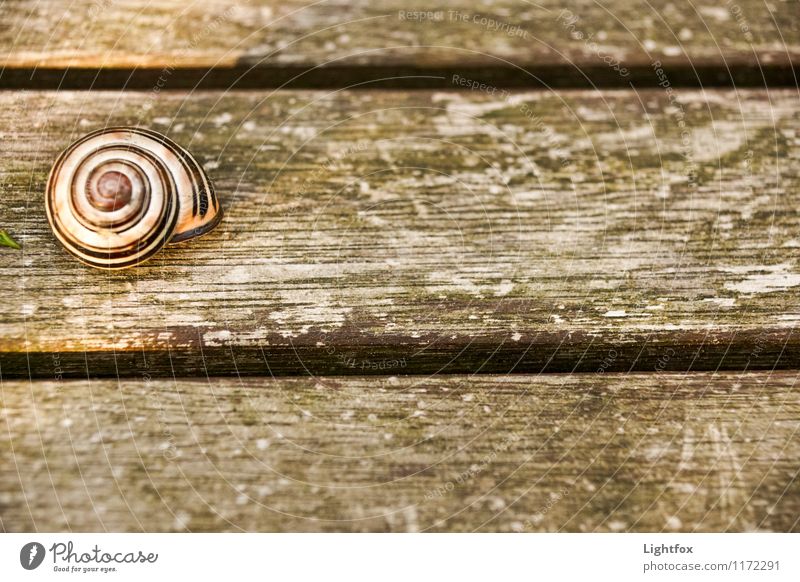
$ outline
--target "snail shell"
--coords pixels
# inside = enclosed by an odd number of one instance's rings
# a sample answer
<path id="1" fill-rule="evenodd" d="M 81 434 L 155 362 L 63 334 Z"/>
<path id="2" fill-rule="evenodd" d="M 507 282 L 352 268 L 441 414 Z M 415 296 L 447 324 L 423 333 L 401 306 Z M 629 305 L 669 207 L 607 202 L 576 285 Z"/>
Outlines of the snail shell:
<path id="1" fill-rule="evenodd" d="M 66 250 L 88 265 L 104 269 L 121 269 L 137 265 L 149 258 L 169 242 L 177 242 L 205 234 L 218 224 L 223 214 L 211 184 L 198 162 L 185 150 L 166 137 L 155 132 L 138 128 L 121 127 L 106 129 L 90 133 L 68 147 L 58 158 L 49 176 L 46 193 L 46 209 L 48 220 L 55 235 Z"/>

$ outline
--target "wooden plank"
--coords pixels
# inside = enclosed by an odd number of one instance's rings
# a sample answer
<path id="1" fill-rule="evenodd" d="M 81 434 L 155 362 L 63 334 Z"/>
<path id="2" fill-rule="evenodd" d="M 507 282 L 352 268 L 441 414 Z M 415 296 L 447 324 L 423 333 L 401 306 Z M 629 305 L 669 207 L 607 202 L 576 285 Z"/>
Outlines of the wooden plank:
<path id="1" fill-rule="evenodd" d="M 772 373 L 497 376 L 148 380 L 3 382 L 0 445 L 0 517 L 4 531 L 303 531 L 307 530 L 382 531 L 799 531 L 800 483 L 798 472 L 800 404 L 796 372 Z"/>
<path id="2" fill-rule="evenodd" d="M 45 3 L 22 0 L 4 2 L 0 34 L 0 80 L 6 86 L 151 88 L 167 70 L 166 88 L 291 86 L 296 87 L 342 86 L 374 82 L 387 86 L 447 86 L 454 71 L 505 85 L 589 86 L 593 83 L 605 86 L 655 85 L 650 63 L 660 60 L 670 73 L 673 84 L 797 84 L 797 75 L 792 64 L 800 58 L 800 21 L 793 1 L 733 0 L 729 2 L 675 2 L 671 0 L 544 1 L 494 0 L 479 4 L 465 0 L 435 3 L 410 0 L 337 0 L 314 2 L 303 0 L 219 0 L 190 4 L 177 0 L 57 0 Z"/>
<path id="3" fill-rule="evenodd" d="M 148 374 L 355 374 L 460 371 L 684 370 L 798 367 L 798 252 L 800 242 L 797 92 L 789 91 L 675 91 L 673 104 L 661 90 L 641 92 L 488 94 L 451 92 L 318 92 L 162 94 L 25 92 L 0 94 L 1 176 L 0 225 L 23 244 L 23 250 L 0 249 L 4 301 L 0 302 L 0 371 L 5 376 L 99 375 Z M 140 268 L 108 274 L 82 266 L 59 248 L 47 224 L 42 200 L 47 174 L 58 151 L 85 132 L 110 124 L 138 124 L 163 131 L 196 154 L 215 180 L 227 215 L 218 229 L 200 240 L 168 248 Z"/>

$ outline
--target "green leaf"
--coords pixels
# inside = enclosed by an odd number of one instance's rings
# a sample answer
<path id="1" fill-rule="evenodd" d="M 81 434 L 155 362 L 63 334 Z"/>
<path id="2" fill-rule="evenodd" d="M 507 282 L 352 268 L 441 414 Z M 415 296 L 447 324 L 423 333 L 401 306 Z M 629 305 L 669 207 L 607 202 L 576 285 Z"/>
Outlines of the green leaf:
<path id="1" fill-rule="evenodd" d="M 4 246 L 9 247 L 13 249 L 20 249 L 21 247 L 16 241 L 7 234 L 4 230 L 0 229 L 0 246 Z"/>

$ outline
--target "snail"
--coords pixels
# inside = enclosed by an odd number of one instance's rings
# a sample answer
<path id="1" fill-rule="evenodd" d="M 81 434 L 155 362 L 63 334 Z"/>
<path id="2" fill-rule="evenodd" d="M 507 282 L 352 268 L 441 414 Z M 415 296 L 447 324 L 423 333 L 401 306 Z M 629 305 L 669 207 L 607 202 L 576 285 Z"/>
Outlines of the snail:
<path id="1" fill-rule="evenodd" d="M 121 269 L 137 265 L 147 260 L 168 243 L 179 242 L 205 234 L 218 224 L 223 214 L 212 185 L 198 162 L 184 149 L 166 137 L 150 130 L 130 127 L 117 127 L 95 131 L 78 140 L 61 153 L 51 170 L 46 189 L 46 213 L 53 232 L 65 249 L 85 264 L 102 269 Z"/>

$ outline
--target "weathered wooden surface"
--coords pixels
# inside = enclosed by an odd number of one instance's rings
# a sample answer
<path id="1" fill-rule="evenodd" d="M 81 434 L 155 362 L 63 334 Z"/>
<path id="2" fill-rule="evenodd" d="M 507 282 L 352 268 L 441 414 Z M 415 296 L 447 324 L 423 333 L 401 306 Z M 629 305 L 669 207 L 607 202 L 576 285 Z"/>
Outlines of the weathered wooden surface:
<path id="1" fill-rule="evenodd" d="M 498 376 L 278 379 L 232 379 L 3 382 L 0 427 L 0 516 L 4 531 L 233 531 L 374 530 L 521 531 L 797 531 L 800 512 L 799 454 L 800 402 L 796 372 L 785 373 Z"/>
<path id="2" fill-rule="evenodd" d="M 675 104 L 659 89 L 645 92 L 487 94 L 476 92 L 320 92 L 160 94 L 15 92 L 0 95 L 1 177 L 0 222 L 24 247 L 0 252 L 4 299 L 0 304 L 0 371 L 4 375 L 52 377 L 56 352 L 63 375 L 139 374 L 147 355 L 150 374 L 262 373 L 393 373 L 449 371 L 628 370 L 798 367 L 799 220 L 796 194 L 800 189 L 800 116 L 796 91 L 677 91 Z M 106 124 L 140 124 L 161 130 L 196 154 L 215 180 L 227 215 L 218 229 L 200 240 L 167 249 L 145 266 L 117 274 L 85 268 L 58 247 L 45 219 L 42 198 L 47 174 L 57 152 L 78 136 Z"/>
<path id="3" fill-rule="evenodd" d="M 584 86 L 591 82 L 626 87 L 631 83 L 656 84 L 650 64 L 659 60 L 669 67 L 675 83 L 797 84 L 792 64 L 800 58 L 800 34 L 796 1 L 733 0 L 729 2 L 664 0 L 556 1 L 498 0 L 477 4 L 466 0 L 448 2 L 344 0 L 313 2 L 306 0 L 219 0 L 189 3 L 177 0 L 161 0 L 145 3 L 127 0 L 64 0 L 44 2 L 15 0 L 3 2 L 0 24 L 0 82 L 6 86 L 95 87 L 151 87 L 167 67 L 167 87 L 279 86 L 287 82 L 295 86 L 343 85 L 364 82 L 400 85 L 447 86 L 449 73 L 467 71 L 498 84 Z"/>
<path id="4" fill-rule="evenodd" d="M 0 250 L 0 529 L 7 531 L 440 531 L 799 531 L 800 506 L 797 371 L 746 372 L 751 369 L 800 368 L 799 285 L 800 102 L 796 86 L 800 27 L 796 1 L 554 1 L 420 2 L 215 0 L 207 2 L 108 0 L 0 2 L 0 88 L 22 90 L 0 94 L 0 225 L 24 245 L 22 251 Z M 111 124 L 142 125 L 162 131 L 195 153 L 216 181 L 227 216 L 219 229 L 201 240 L 166 250 L 146 266 L 123 273 L 92 272 L 59 250 L 46 224 L 42 201 L 46 175 L 57 153 L 81 134 Z M 587 87 L 625 87 L 625 92 L 520 92 L 513 87 Z M 453 376 L 441 372 L 541 371 L 588 372 L 573 375 Z M 350 87 L 351 92 L 267 91 L 268 87 Z M 442 91 L 370 91 L 377 87 L 425 87 Z M 672 374 L 666 370 L 739 370 L 735 373 Z M 72 94 L 64 88 L 140 90 Z M 721 90 L 722 86 L 771 86 L 769 91 Z M 237 378 L 185 379 L 209 374 L 237 374 Z M 211 92 L 201 88 L 262 90 Z"/>

